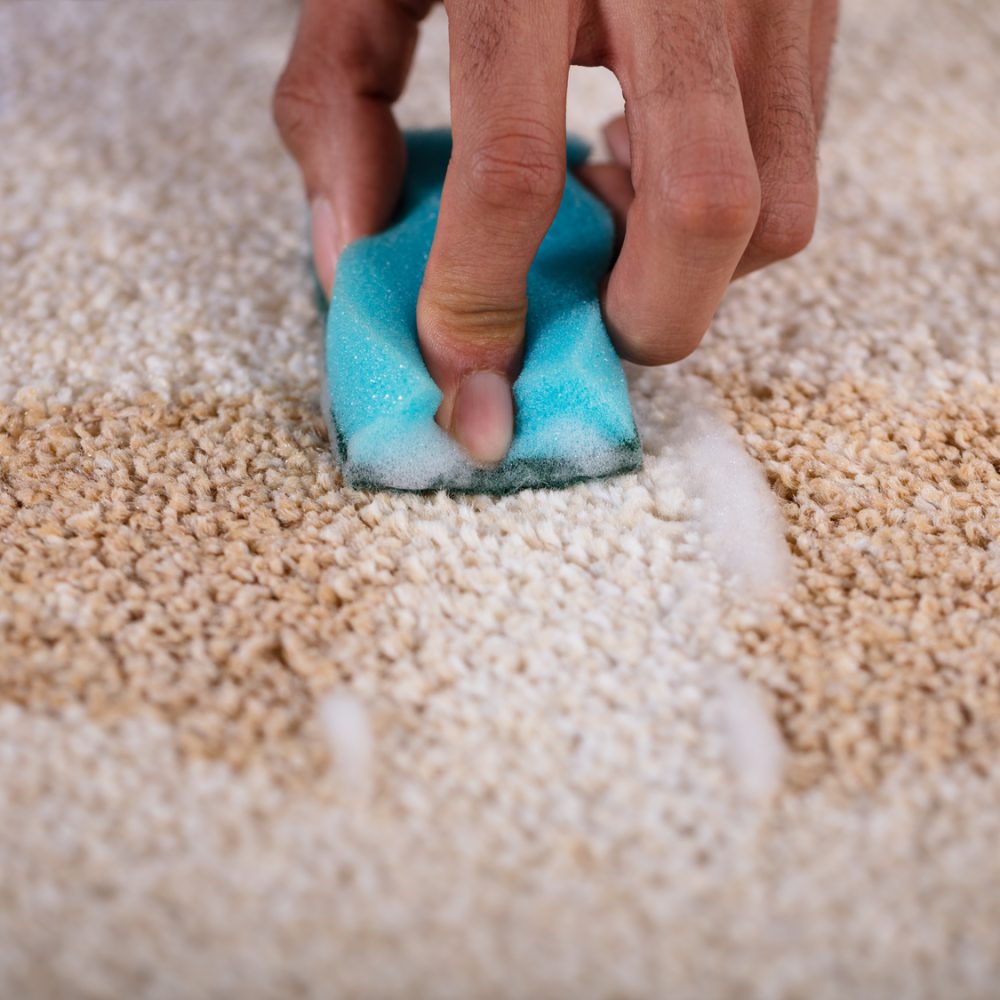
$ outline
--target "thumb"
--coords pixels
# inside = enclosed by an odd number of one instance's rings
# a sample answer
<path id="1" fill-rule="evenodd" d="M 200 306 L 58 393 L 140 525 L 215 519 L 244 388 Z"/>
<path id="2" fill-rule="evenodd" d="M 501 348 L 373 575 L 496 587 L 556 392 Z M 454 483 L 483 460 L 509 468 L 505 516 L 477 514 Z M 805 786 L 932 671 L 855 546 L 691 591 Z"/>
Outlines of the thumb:
<path id="1" fill-rule="evenodd" d="M 527 310 L 527 274 L 537 249 L 558 209 L 565 178 L 565 96 L 569 52 L 551 41 L 552 31 L 543 21 L 540 5 L 520 0 L 509 5 L 457 4 L 449 12 L 454 147 L 444 185 L 436 231 L 418 302 L 417 322 L 425 364 L 444 395 L 436 419 L 478 462 L 495 463 L 504 458 L 513 436 L 514 406 L 511 387 L 521 367 Z M 482 37 L 493 37 L 497 44 L 484 47 Z"/>
<path id="2" fill-rule="evenodd" d="M 281 138 L 300 167 L 311 211 L 312 235 L 317 274 L 326 295 L 331 293 L 337 256 L 348 242 L 381 229 L 389 220 L 400 191 L 406 149 L 390 108 L 404 86 L 416 42 L 417 24 L 412 12 L 397 2 L 373 4 L 366 0 L 305 0 L 288 63 L 274 91 L 273 113 Z"/>

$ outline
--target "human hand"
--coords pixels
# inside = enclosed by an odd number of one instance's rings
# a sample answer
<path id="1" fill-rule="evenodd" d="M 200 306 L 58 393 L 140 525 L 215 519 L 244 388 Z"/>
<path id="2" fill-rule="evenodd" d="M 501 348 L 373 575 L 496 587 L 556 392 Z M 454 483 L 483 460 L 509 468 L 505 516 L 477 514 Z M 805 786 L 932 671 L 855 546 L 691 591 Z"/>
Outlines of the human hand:
<path id="1" fill-rule="evenodd" d="M 417 310 L 420 346 L 429 371 L 444 394 L 436 419 L 480 462 L 497 462 L 507 452 L 513 432 L 512 385 L 522 362 L 528 268 L 558 208 L 565 179 L 565 106 L 569 64 L 608 66 L 621 82 L 627 113 L 605 130 L 615 163 L 582 168 L 583 177 L 609 204 L 625 230 L 620 253 L 601 294 L 606 323 L 620 355 L 641 364 L 663 364 L 684 358 L 699 344 L 730 280 L 801 250 L 811 238 L 817 207 L 816 153 L 838 0 L 445 0 L 449 21 L 453 152 Z M 311 208 L 314 255 L 324 289 L 332 288 L 337 255 L 349 241 L 376 232 L 388 222 L 398 197 L 404 168 L 404 145 L 391 109 L 405 85 L 421 21 L 434 0 L 305 0 L 290 59 L 274 93 L 274 115 L 283 140 L 301 168 Z"/>

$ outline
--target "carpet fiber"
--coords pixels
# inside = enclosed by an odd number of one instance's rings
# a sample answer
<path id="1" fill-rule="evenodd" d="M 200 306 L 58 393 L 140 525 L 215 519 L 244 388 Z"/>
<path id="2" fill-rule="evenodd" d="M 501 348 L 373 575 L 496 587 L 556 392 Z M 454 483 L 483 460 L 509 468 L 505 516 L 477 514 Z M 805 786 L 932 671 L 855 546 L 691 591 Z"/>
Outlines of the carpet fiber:
<path id="1" fill-rule="evenodd" d="M 824 200 L 816 242 L 803 256 L 733 287 L 701 350 L 677 367 L 627 373 L 646 459 L 642 472 L 615 480 L 500 498 L 383 495 L 345 489 L 333 464 L 319 406 L 320 329 L 305 261 L 301 192 L 268 121 L 269 89 L 286 52 L 294 9 L 288 2 L 49 3 L 0 5 L 0 995 L 14 997 L 993 997 L 1000 972 L 1000 137 L 995 111 L 1000 11 L 995 3 L 847 3 L 822 160 Z M 447 119 L 443 21 L 430 23 L 402 118 L 417 127 Z M 590 136 L 620 100 L 606 74 L 581 70 L 572 83 L 571 127 Z"/>

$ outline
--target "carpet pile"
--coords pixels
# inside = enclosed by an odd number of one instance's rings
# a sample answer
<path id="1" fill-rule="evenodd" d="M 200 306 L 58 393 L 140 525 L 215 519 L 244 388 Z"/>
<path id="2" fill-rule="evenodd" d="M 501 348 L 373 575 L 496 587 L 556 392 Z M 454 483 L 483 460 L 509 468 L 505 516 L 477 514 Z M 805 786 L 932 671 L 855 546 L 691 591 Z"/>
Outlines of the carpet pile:
<path id="1" fill-rule="evenodd" d="M 678 367 L 627 373 L 646 460 L 641 472 L 614 480 L 502 498 L 382 495 L 344 488 L 332 460 L 319 405 L 320 330 L 305 262 L 301 191 L 268 120 L 269 90 L 286 53 L 294 10 L 288 3 L 187 0 L 144 4 L 53 0 L 0 6 L 0 735 L 0 994 L 11 997 L 995 997 L 1000 968 L 1000 131 L 996 114 L 1000 8 L 988 2 L 846 4 L 822 159 L 823 203 L 817 238 L 804 255 L 733 286 L 702 348 Z M 443 24 L 430 23 L 402 116 L 413 127 L 447 120 Z M 606 76 L 583 70 L 573 79 L 570 127 L 590 136 L 621 99 Z"/>

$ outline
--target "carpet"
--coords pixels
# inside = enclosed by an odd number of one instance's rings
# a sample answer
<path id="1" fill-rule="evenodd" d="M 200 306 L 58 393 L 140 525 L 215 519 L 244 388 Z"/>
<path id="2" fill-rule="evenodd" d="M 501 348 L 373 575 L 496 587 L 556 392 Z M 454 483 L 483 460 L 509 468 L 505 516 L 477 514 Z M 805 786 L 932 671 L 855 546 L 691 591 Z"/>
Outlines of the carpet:
<path id="1" fill-rule="evenodd" d="M 269 124 L 269 92 L 286 52 L 295 9 L 287 2 L 49 3 L 0 5 L 0 994 L 11 997 L 995 997 L 1000 966 L 1000 144 L 996 105 L 1000 8 L 988 2 L 846 4 L 822 158 L 823 203 L 816 241 L 804 255 L 733 286 L 701 349 L 677 367 L 627 372 L 646 459 L 642 472 L 615 480 L 502 498 L 380 495 L 342 487 L 318 407 L 320 331 L 305 263 L 304 211 L 296 177 Z M 446 119 L 443 23 L 433 18 L 401 116 L 412 126 Z M 574 74 L 570 126 L 589 135 L 620 99 L 606 73 Z"/>

